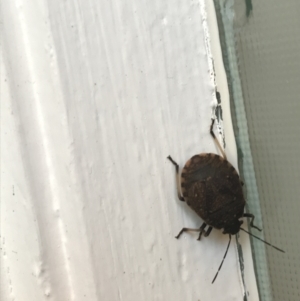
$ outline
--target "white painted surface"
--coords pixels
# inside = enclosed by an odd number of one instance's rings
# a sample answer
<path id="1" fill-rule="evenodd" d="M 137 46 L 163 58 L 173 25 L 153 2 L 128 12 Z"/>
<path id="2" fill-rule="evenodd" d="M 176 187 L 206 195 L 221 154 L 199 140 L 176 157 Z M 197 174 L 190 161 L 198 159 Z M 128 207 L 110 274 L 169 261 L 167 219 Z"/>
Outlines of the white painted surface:
<path id="1" fill-rule="evenodd" d="M 185 205 L 176 199 L 174 168 L 165 158 L 170 154 L 182 166 L 189 157 L 199 152 L 218 152 L 208 132 L 212 109 L 215 102 L 214 89 L 209 62 L 210 54 L 205 46 L 203 2 L 164 1 L 40 1 L 2 0 L 3 36 L 1 59 L 1 261 L 1 300 L 202 300 L 242 300 L 243 294 L 234 239 L 223 267 L 214 286 L 211 282 L 223 256 L 229 238 L 214 230 L 210 236 L 199 243 L 196 239 L 197 235 L 187 234 L 177 241 L 174 237 L 183 226 L 198 227 L 202 221 Z"/>

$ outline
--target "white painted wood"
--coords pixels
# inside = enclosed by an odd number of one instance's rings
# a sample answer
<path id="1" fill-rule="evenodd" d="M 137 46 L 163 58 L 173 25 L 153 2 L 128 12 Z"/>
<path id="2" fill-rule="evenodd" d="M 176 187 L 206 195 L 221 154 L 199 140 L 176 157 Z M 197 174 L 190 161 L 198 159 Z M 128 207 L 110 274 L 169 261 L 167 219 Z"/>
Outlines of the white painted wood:
<path id="1" fill-rule="evenodd" d="M 215 64 L 216 85 L 222 97 L 222 109 L 224 117 L 224 123 L 223 123 L 226 140 L 226 153 L 228 159 L 235 167 L 238 171 L 237 154 L 235 139 L 231 119 L 230 104 L 230 100 L 227 80 L 223 62 L 221 47 L 219 38 L 219 34 L 213 1 L 206 1 L 206 9 L 209 17 L 208 20 L 209 31 L 211 38 L 211 51 Z M 248 301 L 254 301 L 259 300 L 258 290 L 256 280 L 251 249 L 250 238 L 245 232 L 239 231 L 239 243 L 242 249 L 241 260 L 243 264 L 242 270 L 244 277 L 244 289 Z M 248 229 L 247 224 L 245 219 L 244 221 L 243 228 Z"/>
<path id="2" fill-rule="evenodd" d="M 187 234 L 177 241 L 174 237 L 183 226 L 200 227 L 201 221 L 186 205 L 179 202 L 176 197 L 174 168 L 165 158 L 170 154 L 182 166 L 188 158 L 197 153 L 218 152 L 209 134 L 210 117 L 216 101 L 207 35 L 204 1 L 112 1 L 80 0 L 72 1 L 2 0 L 3 38 L 1 60 L 1 223 L 1 300 L 201 300 L 242 300 L 244 290 L 241 284 L 234 239 L 215 285 L 210 285 L 227 246 L 228 237 L 217 231 L 199 243 L 194 234 Z"/>

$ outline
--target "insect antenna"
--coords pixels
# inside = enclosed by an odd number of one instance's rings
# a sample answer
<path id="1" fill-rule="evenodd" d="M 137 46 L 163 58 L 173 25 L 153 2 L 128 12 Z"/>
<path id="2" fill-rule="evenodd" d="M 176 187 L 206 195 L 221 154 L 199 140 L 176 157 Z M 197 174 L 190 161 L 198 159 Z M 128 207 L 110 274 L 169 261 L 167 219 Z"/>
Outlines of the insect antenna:
<path id="1" fill-rule="evenodd" d="M 230 244 L 231 240 L 231 236 L 229 233 L 229 242 L 225 253 L 221 263 L 215 276 L 212 282 L 212 285 L 216 279 L 219 272 L 221 268 L 223 263 L 228 251 Z"/>
<path id="2" fill-rule="evenodd" d="M 242 228 L 239 229 L 242 230 L 247 233 L 251 236 L 252 236 L 263 242 L 268 245 L 272 247 L 281 252 L 285 253 L 285 251 L 265 241 L 249 232 Z"/>

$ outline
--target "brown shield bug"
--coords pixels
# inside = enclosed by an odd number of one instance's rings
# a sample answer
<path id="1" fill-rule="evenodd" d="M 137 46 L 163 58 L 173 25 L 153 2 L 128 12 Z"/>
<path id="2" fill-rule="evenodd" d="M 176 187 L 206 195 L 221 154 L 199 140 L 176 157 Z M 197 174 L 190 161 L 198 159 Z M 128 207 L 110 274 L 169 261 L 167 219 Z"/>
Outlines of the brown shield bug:
<path id="1" fill-rule="evenodd" d="M 284 251 L 241 228 L 243 221 L 239 219 L 245 217 L 250 218 L 250 226 L 260 231 L 258 227 L 253 224 L 254 219 L 254 215 L 250 213 L 244 213 L 245 201 L 242 188 L 243 183 L 234 167 L 228 162 L 224 151 L 216 137 L 213 131 L 214 118 L 210 128 L 210 133 L 222 155 L 222 156 L 211 153 L 203 153 L 194 156 L 186 162 L 180 177 L 179 172 L 179 165 L 169 155 L 168 158 L 175 167 L 176 171 L 177 191 L 179 200 L 187 203 L 204 221 L 200 228 L 196 229 L 187 228 L 183 228 L 176 237 L 178 239 L 183 232 L 188 231 L 194 231 L 199 232 L 198 241 L 203 233 L 206 238 L 214 228 L 219 229 L 223 229 L 223 234 L 229 234 L 229 242 L 222 261 L 214 278 L 212 284 L 215 281 L 227 254 L 231 240 L 231 235 L 235 235 L 241 230 L 282 252 Z"/>

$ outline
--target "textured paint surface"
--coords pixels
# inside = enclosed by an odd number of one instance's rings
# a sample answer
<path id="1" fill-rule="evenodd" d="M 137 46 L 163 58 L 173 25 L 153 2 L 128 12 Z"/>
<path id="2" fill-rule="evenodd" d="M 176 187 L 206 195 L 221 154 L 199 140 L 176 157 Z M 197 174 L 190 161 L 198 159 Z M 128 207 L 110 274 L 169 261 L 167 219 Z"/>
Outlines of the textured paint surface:
<path id="1" fill-rule="evenodd" d="M 182 226 L 199 227 L 202 221 L 186 205 L 179 202 L 176 196 L 174 168 L 166 158 L 169 154 L 182 166 L 192 155 L 203 152 L 218 152 L 209 134 L 212 108 L 216 103 L 212 69 L 209 53 L 203 2 L 161 1 L 76 1 L 36 1 L 4 0 L 2 4 L 3 18 L 3 42 L 1 52 L 1 201 L 1 300 L 197 300 L 242 300 L 244 292 L 241 282 L 235 241 L 230 247 L 226 260 L 215 284 L 210 285 L 227 246 L 228 237 L 216 230 L 199 243 L 194 234 L 186 234 L 178 242 L 174 237 Z"/>

